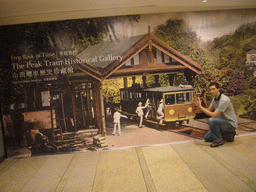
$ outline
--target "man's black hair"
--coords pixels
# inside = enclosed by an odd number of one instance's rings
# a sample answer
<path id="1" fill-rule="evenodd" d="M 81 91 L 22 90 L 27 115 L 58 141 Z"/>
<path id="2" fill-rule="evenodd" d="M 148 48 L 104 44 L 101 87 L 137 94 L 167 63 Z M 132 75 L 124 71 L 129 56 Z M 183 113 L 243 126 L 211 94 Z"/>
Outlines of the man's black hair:
<path id="1" fill-rule="evenodd" d="M 215 86 L 218 90 L 220 88 L 219 84 L 216 82 L 212 82 L 209 84 L 209 88 L 211 86 Z"/>

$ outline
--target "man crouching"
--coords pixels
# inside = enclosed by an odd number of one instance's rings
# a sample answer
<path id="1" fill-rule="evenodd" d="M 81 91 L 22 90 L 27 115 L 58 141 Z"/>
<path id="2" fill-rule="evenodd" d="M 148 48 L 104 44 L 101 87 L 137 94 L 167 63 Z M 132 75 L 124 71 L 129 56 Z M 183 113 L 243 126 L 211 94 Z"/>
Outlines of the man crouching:
<path id="1" fill-rule="evenodd" d="M 221 135 L 225 133 L 229 133 L 234 137 L 235 133 L 235 129 L 236 129 L 238 124 L 231 100 L 225 95 L 221 93 L 220 92 L 219 84 L 215 82 L 211 82 L 209 86 L 211 94 L 214 97 L 208 109 L 203 107 L 202 107 L 200 99 L 195 98 L 195 104 L 205 113 L 210 116 L 209 120 L 210 130 L 204 137 L 205 141 L 208 142 L 214 142 L 209 146 L 213 147 L 216 147 L 224 144 L 224 139 Z"/>

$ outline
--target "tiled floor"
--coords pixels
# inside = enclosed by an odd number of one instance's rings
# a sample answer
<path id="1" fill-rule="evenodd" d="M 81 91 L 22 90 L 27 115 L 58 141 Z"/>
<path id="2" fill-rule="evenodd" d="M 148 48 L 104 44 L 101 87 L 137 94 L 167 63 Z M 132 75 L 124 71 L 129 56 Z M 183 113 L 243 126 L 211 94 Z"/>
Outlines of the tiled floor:
<path id="1" fill-rule="evenodd" d="M 91 191 L 130 191 L 165 191 L 178 191 L 216 191 L 220 192 L 249 191 L 256 191 L 256 133 L 237 137 L 233 143 L 227 143 L 222 146 L 215 148 L 209 147 L 209 144 L 201 140 L 144 147 L 138 147 L 115 150 L 45 156 L 14 159 L 7 159 L 0 164 L 0 191 L 4 192 L 8 191 L 13 192 L 17 191 L 30 192 L 43 192 L 64 191 L 68 192 Z"/>

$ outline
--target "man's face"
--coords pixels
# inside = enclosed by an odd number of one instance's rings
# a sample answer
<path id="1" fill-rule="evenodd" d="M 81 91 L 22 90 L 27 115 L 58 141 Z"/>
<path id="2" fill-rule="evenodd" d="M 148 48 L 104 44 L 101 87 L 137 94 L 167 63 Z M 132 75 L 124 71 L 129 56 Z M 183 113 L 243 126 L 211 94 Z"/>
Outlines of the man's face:
<path id="1" fill-rule="evenodd" d="M 213 86 L 208 87 L 210 88 L 211 95 L 216 98 L 219 96 L 219 89 L 216 88 L 215 85 Z"/>

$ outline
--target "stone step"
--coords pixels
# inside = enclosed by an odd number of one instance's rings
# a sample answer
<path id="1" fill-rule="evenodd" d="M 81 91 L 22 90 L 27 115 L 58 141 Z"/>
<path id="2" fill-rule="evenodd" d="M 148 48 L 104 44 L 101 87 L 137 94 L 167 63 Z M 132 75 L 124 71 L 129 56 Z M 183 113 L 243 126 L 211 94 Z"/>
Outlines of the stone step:
<path id="1" fill-rule="evenodd" d="M 98 147 L 108 147 L 107 141 L 106 140 L 105 135 L 99 134 L 100 135 L 95 135 L 97 136 L 93 137 L 93 145 L 97 146 Z"/>
<path id="2" fill-rule="evenodd" d="M 87 129 L 89 130 L 84 130 L 76 132 L 67 133 L 63 133 L 62 136 L 63 136 L 63 140 L 68 140 L 80 138 L 90 137 L 94 136 L 98 134 L 98 129 Z"/>

